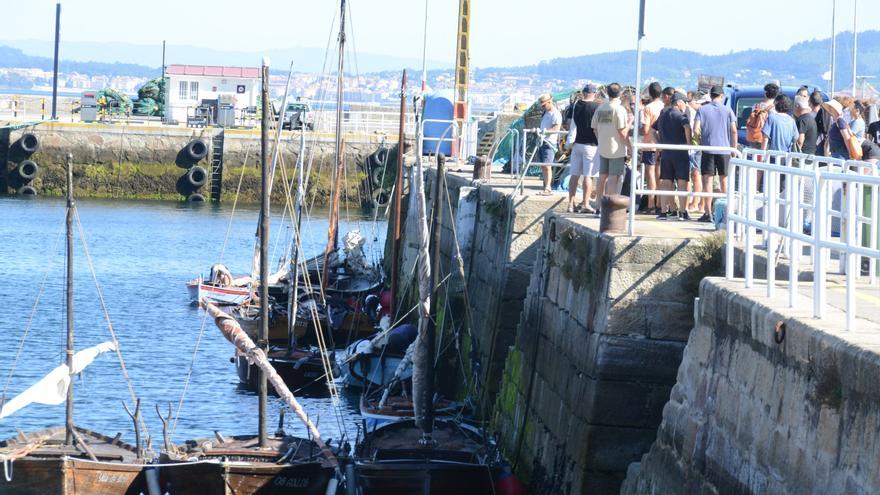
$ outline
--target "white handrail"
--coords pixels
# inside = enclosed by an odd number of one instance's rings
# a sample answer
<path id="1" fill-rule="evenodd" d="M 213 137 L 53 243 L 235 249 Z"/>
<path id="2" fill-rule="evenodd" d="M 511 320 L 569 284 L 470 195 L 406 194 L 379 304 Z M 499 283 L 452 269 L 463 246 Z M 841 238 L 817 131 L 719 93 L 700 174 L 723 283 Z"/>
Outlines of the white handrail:
<path id="1" fill-rule="evenodd" d="M 790 308 L 799 308 L 798 281 L 803 257 L 803 247 L 809 247 L 813 268 L 813 317 L 822 319 L 827 314 L 827 276 L 832 252 L 837 252 L 845 277 L 845 297 L 846 329 L 853 330 L 856 325 L 856 292 L 863 259 L 868 259 L 868 285 L 877 285 L 877 263 L 880 258 L 877 241 L 880 209 L 880 173 L 877 166 L 866 162 L 846 161 L 793 153 L 743 150 L 744 158 L 736 158 L 730 161 L 729 177 L 738 177 L 737 187 L 732 187 L 727 191 L 725 278 L 734 279 L 734 243 L 741 240 L 744 245 L 744 286 L 753 287 L 755 246 L 759 235 L 766 250 L 766 297 L 774 297 L 777 286 L 775 276 L 780 257 L 788 253 L 788 303 Z M 841 200 L 839 209 L 834 209 L 832 186 L 840 185 Z M 842 228 L 837 236 L 833 235 L 829 219 L 838 218 Z M 762 171 L 764 190 L 757 192 L 757 172 Z M 871 194 L 869 204 L 862 200 L 867 187 Z M 809 233 L 804 232 L 805 220 L 811 220 Z M 869 236 L 866 247 L 863 238 L 863 228 Z M 763 215 L 758 215 L 758 203 L 763 208 Z M 807 197 L 806 191 L 812 191 L 812 197 Z"/>

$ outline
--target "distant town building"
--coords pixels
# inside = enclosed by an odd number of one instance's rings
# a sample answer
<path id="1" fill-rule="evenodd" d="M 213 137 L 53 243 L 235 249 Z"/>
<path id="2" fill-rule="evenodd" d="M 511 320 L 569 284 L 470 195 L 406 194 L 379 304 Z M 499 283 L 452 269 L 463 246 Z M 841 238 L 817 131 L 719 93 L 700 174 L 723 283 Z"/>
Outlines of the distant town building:
<path id="1" fill-rule="evenodd" d="M 231 97 L 237 110 L 257 106 L 257 99 L 260 88 L 260 69 L 255 67 L 233 67 L 190 65 L 170 65 L 166 68 L 167 88 L 166 117 L 176 121 L 185 122 L 188 116 L 193 114 L 195 107 L 199 106 L 203 100 L 215 100 L 222 96 Z"/>

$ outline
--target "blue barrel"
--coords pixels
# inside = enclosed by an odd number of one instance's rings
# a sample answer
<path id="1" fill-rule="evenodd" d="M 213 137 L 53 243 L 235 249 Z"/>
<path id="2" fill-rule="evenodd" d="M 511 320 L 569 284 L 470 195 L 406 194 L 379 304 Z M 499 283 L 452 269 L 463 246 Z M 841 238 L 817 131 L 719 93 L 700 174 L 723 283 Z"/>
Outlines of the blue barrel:
<path id="1" fill-rule="evenodd" d="M 449 122 L 429 122 L 432 120 L 451 121 L 453 117 L 453 90 L 440 90 L 426 94 L 423 117 L 424 123 L 424 145 L 423 154 L 432 155 L 438 152 L 450 157 L 452 148 L 451 143 L 454 132 Z"/>

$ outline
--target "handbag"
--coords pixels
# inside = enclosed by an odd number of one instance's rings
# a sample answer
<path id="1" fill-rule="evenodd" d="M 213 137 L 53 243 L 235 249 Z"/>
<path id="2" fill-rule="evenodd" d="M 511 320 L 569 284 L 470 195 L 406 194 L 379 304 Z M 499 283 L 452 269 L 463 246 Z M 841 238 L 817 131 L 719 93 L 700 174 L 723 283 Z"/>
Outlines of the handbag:
<path id="1" fill-rule="evenodd" d="M 861 142 L 855 135 L 851 135 L 848 139 L 845 139 L 845 143 L 851 160 L 862 160 L 863 154 L 861 146 Z"/>

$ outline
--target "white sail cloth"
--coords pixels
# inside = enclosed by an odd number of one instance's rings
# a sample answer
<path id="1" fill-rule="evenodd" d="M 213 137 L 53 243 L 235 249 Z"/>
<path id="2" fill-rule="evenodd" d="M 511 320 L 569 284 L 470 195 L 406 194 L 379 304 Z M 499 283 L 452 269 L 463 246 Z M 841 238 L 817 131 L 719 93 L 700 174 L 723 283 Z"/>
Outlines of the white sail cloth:
<path id="1" fill-rule="evenodd" d="M 62 364 L 54 369 L 39 381 L 15 397 L 4 404 L 0 410 L 0 419 L 10 415 L 32 403 L 51 405 L 59 405 L 66 400 L 71 374 L 76 374 L 81 372 L 94 361 L 97 356 L 105 352 L 116 350 L 116 346 L 111 340 L 75 353 L 73 357 L 73 372 L 69 372 L 67 364 Z"/>

